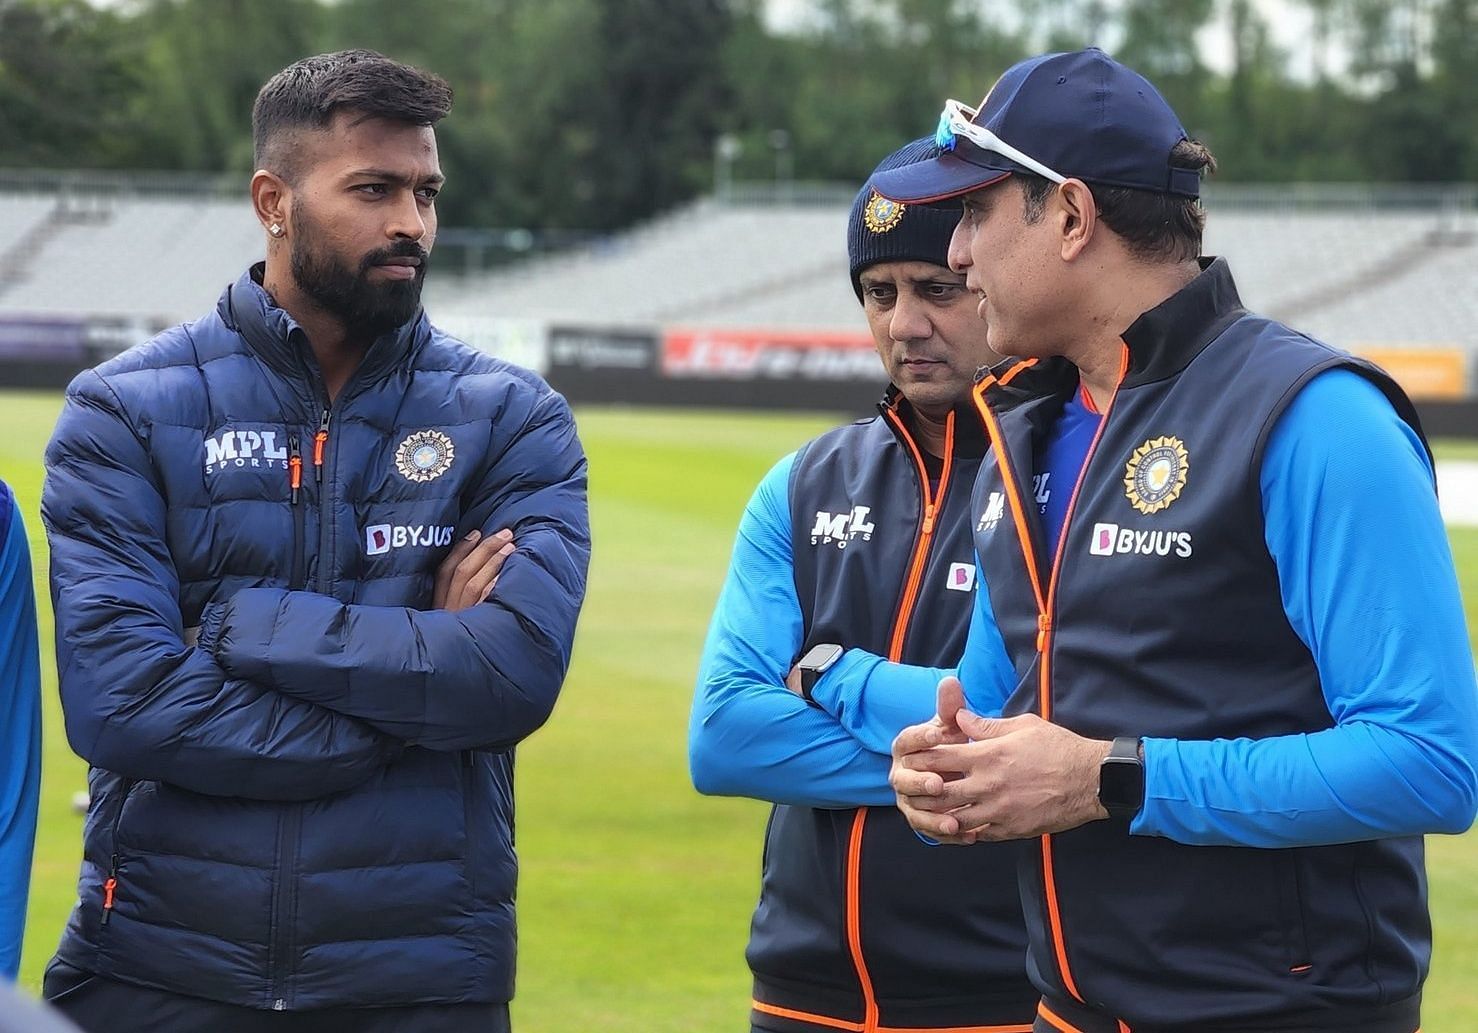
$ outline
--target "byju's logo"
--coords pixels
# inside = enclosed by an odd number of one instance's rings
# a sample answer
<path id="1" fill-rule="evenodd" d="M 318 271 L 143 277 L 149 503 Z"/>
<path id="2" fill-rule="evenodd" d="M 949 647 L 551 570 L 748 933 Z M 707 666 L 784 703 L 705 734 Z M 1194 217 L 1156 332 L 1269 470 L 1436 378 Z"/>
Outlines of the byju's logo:
<path id="1" fill-rule="evenodd" d="M 834 513 L 823 511 L 817 512 L 810 539 L 811 545 L 834 544 L 839 548 L 844 548 L 851 541 L 860 536 L 864 541 L 870 540 L 875 527 L 868 519 L 870 506 L 854 506 L 850 512 Z"/>
<path id="2" fill-rule="evenodd" d="M 1090 554 L 1103 556 L 1133 554 L 1167 556 L 1173 551 L 1176 556 L 1186 559 L 1192 555 L 1192 537 L 1188 531 L 1140 531 L 1110 523 L 1096 523 L 1093 529 L 1093 535 L 1090 545 Z"/>
<path id="3" fill-rule="evenodd" d="M 365 530 L 366 554 L 372 556 L 384 554 L 392 550 L 409 546 L 420 547 L 442 547 L 451 545 L 454 530 L 453 526 L 380 524 L 368 526 Z"/>
<path id="4" fill-rule="evenodd" d="M 988 498 L 985 511 L 980 518 L 975 530 L 980 533 L 993 531 L 1004 515 L 1004 495 L 1000 492 L 991 492 Z"/>
<path id="5" fill-rule="evenodd" d="M 968 592 L 974 588 L 976 571 L 974 564 L 954 562 L 950 566 L 946 586 L 948 590 Z"/>
<path id="6" fill-rule="evenodd" d="M 229 467 L 250 468 L 287 469 L 288 450 L 285 444 L 279 442 L 280 430 L 226 430 L 204 441 L 204 474 L 209 475 Z"/>

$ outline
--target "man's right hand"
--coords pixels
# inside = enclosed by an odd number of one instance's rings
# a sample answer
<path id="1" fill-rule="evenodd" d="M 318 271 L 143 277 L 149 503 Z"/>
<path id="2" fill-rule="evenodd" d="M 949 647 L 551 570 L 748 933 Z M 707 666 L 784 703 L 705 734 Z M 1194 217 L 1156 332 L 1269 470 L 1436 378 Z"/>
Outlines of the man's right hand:
<path id="1" fill-rule="evenodd" d="M 893 742 L 890 782 L 896 793 L 897 805 L 913 828 L 943 843 L 969 843 L 974 841 L 961 836 L 942 835 L 938 829 L 921 827 L 938 818 L 927 809 L 942 791 L 945 782 L 961 777 L 961 772 L 916 771 L 913 766 L 937 746 L 966 744 L 970 740 L 959 726 L 959 714 L 965 707 L 963 688 L 959 680 L 953 676 L 942 679 L 937 688 L 937 714 L 929 721 L 904 728 Z"/>
<path id="2" fill-rule="evenodd" d="M 433 595 L 433 608 L 456 612 L 482 602 L 491 594 L 498 575 L 506 559 L 514 550 L 511 530 L 503 529 L 485 538 L 476 530 L 457 542 L 438 568 Z"/>

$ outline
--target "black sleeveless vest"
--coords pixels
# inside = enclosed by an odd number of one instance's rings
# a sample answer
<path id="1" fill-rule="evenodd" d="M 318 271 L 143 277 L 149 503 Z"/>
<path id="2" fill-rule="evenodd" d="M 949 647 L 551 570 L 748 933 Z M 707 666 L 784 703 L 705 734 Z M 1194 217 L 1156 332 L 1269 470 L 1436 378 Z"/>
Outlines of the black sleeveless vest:
<path id="1" fill-rule="evenodd" d="M 1078 384 L 1076 369 L 1062 360 L 1002 362 L 978 383 L 975 396 L 994 444 L 975 492 L 976 544 L 996 619 L 1021 680 L 1005 712 L 1033 712 L 1088 737 L 1255 738 L 1314 731 L 1333 725 L 1312 658 L 1284 615 L 1275 565 L 1265 545 L 1259 478 L 1267 435 L 1298 390 L 1323 369 L 1351 368 L 1379 386 L 1402 417 L 1420 432 L 1414 408 L 1381 370 L 1243 310 L 1225 263 L 1219 261 L 1125 332 L 1127 370 L 1088 457 L 1054 565 L 1028 493 L 1036 448 Z M 1026 844 L 1021 881 L 1035 982 L 1086 1027 L 1093 1012 L 1139 1031 L 1302 1029 L 1413 1033 L 1430 944 L 1421 838 L 1280 850 L 1189 846 L 1156 837 L 1130 836 L 1124 821 L 1101 821 Z"/>
<path id="2" fill-rule="evenodd" d="M 776 806 L 767 831 L 761 896 L 746 957 L 755 975 L 755 1024 L 778 1031 L 836 1028 L 838 1020 L 860 1029 L 1001 1027 L 1029 1030 L 1038 994 L 1025 975 L 1025 936 L 1012 847 L 932 847 L 920 842 L 894 807 L 832 810 Z M 833 642 L 919 665 L 953 666 L 962 654 L 973 604 L 974 567 L 970 534 L 970 490 L 986 446 L 979 419 L 967 403 L 954 415 L 954 452 L 933 490 L 894 389 L 876 417 L 824 433 L 801 450 L 792 468 L 789 488 L 795 584 L 804 619 L 803 653 L 816 643 Z"/>

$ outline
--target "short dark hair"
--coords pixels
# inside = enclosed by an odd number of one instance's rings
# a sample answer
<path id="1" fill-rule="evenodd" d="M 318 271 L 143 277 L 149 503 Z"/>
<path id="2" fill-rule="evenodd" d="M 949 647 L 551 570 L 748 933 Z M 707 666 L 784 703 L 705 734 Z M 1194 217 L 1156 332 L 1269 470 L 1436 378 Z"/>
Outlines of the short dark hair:
<path id="1" fill-rule="evenodd" d="M 339 110 L 352 110 L 366 117 L 385 118 L 419 126 L 431 126 L 447 115 L 452 105 L 452 89 L 442 78 L 363 48 L 311 56 L 294 63 L 270 78 L 259 91 L 253 107 L 252 119 L 255 166 L 273 171 L 290 181 L 298 175 L 300 148 L 291 145 L 291 138 L 298 130 L 321 130 L 328 127 Z"/>
<path id="2" fill-rule="evenodd" d="M 1101 219 L 1112 231 L 1124 240 L 1131 253 L 1140 258 L 1156 261 L 1181 262 L 1200 257 L 1206 213 L 1197 199 L 1174 194 L 1089 184 Z M 1013 176 L 1021 181 L 1026 221 L 1034 222 L 1041 218 L 1055 184 L 1037 175 L 1022 174 Z M 1171 152 L 1170 164 L 1174 167 L 1194 169 L 1199 173 L 1215 172 L 1216 160 L 1207 147 L 1198 141 L 1182 140 Z"/>

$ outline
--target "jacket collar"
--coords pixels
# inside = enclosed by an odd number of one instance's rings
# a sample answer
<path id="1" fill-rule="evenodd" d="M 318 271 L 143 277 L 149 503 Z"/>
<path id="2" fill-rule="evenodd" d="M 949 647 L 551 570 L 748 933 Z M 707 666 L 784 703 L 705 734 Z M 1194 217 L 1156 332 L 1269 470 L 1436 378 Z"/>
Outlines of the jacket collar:
<path id="1" fill-rule="evenodd" d="M 1190 283 L 1158 305 L 1140 315 L 1121 336 L 1129 351 L 1129 365 L 1123 384 L 1125 388 L 1166 379 L 1180 372 L 1233 322 L 1246 314 L 1226 260 L 1208 257 L 1200 260 L 1202 271 Z"/>
<path id="2" fill-rule="evenodd" d="M 317 377 L 317 368 L 305 331 L 287 312 L 279 307 L 261 284 L 265 264 L 260 262 L 253 265 L 222 294 L 217 311 L 228 328 L 239 334 L 262 360 L 284 377 L 297 379 Z M 373 382 L 393 367 L 405 363 L 430 337 L 430 325 L 422 308 L 408 322 L 376 339 L 352 378 L 365 383 Z"/>
<path id="3" fill-rule="evenodd" d="M 1129 365 L 1122 386 L 1128 388 L 1166 379 L 1179 373 L 1232 323 L 1246 314 L 1225 258 L 1202 258 L 1202 272 L 1178 292 L 1139 316 L 1121 336 L 1129 352 Z M 1076 366 L 1060 356 L 1043 359 L 1007 358 L 983 371 L 977 378 L 977 390 L 984 390 L 994 409 L 1005 412 L 1034 399 L 1055 395 L 1065 401 L 1080 384 Z"/>
<path id="4" fill-rule="evenodd" d="M 988 447 L 988 441 L 984 427 L 968 394 L 964 399 L 955 405 L 954 456 L 961 458 L 978 458 L 984 455 Z M 877 403 L 878 413 L 883 414 L 890 410 L 896 412 L 910 435 L 914 434 L 913 421 L 913 407 L 896 386 L 890 383 L 883 398 Z"/>

